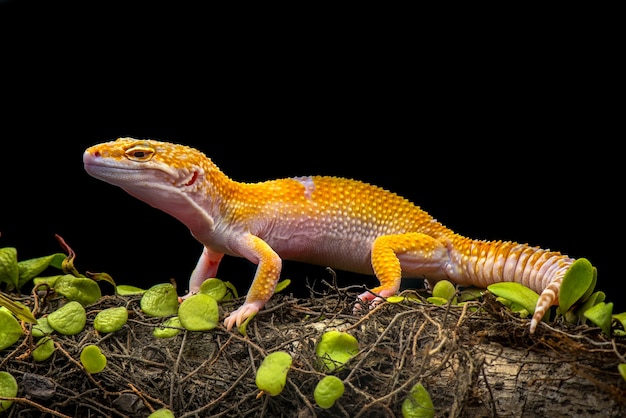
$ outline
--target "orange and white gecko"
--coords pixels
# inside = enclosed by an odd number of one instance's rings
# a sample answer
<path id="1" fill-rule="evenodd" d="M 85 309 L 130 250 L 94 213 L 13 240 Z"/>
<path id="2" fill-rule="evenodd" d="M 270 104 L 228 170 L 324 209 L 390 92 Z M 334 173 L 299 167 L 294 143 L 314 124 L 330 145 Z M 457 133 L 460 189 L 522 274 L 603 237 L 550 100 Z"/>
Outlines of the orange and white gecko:
<path id="1" fill-rule="evenodd" d="M 190 277 L 188 296 L 197 291 L 204 280 L 216 276 L 218 266 L 224 255 L 243 257 L 258 265 L 244 304 L 225 318 L 224 325 L 229 330 L 260 310 L 272 296 L 281 272 L 282 260 L 294 260 L 364 274 L 374 274 L 380 282 L 379 286 L 358 296 L 361 301 L 376 301 L 397 294 L 403 277 L 425 278 L 432 283 L 445 278 L 461 286 L 472 285 L 483 288 L 495 282 L 516 281 L 540 293 L 529 331 L 533 332 L 550 306 L 558 303 L 558 295 L 564 274 L 575 260 L 557 252 L 508 241 L 486 241 L 467 238 L 452 231 L 405 198 L 379 187 L 351 179 L 323 176 L 289 178 L 253 183 L 242 183 L 230 179 L 201 151 L 182 145 L 152 140 L 122 138 L 92 146 L 84 151 L 84 168 L 91 176 L 120 187 L 133 196 L 171 215 L 187 226 L 192 234 L 204 247 L 198 262 Z"/>

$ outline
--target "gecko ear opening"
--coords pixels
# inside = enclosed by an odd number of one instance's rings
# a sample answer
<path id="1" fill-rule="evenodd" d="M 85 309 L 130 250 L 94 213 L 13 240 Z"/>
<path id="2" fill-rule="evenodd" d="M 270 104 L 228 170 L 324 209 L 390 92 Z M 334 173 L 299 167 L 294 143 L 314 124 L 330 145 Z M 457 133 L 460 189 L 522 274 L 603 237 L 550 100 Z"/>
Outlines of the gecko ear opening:
<path id="1" fill-rule="evenodd" d="M 190 180 L 184 184 L 186 185 L 184 186 L 189 186 L 193 185 L 196 181 L 199 175 L 197 171 L 195 171 L 192 176 Z"/>

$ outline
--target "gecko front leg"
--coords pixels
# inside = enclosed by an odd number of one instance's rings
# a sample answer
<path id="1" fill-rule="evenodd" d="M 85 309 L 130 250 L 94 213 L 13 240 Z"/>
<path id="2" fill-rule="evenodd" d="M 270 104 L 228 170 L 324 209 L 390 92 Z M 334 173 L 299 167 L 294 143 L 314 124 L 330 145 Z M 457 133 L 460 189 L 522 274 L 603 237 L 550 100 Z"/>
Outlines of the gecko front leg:
<path id="1" fill-rule="evenodd" d="M 266 304 L 273 294 L 282 269 L 282 260 L 274 250 L 264 241 L 260 238 L 251 234 L 244 236 L 234 244 L 235 252 L 258 265 L 254 278 L 243 305 L 228 315 L 224 320 L 224 324 L 229 332 L 234 325 L 239 327 L 246 319 L 255 314 Z"/>
<path id="2" fill-rule="evenodd" d="M 188 292 L 180 298 L 181 301 L 198 292 L 202 284 L 206 279 L 216 277 L 217 271 L 224 254 L 213 251 L 206 247 L 205 246 L 190 277 Z"/>

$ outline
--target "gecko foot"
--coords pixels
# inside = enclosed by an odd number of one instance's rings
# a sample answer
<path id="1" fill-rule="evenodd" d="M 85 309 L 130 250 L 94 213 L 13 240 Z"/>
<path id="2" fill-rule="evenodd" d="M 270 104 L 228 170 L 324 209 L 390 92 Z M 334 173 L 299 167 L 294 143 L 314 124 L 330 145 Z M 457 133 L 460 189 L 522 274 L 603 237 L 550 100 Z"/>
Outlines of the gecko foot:
<path id="1" fill-rule="evenodd" d="M 181 303 L 186 299 L 191 296 L 193 295 L 191 293 L 187 293 L 187 294 L 178 297 L 178 302 Z"/>
<path id="2" fill-rule="evenodd" d="M 241 307 L 234 311 L 229 314 L 224 320 L 224 324 L 229 332 L 234 326 L 239 327 L 247 318 L 255 314 L 260 310 L 264 303 L 260 302 L 245 302 Z"/>
<path id="3" fill-rule="evenodd" d="M 383 302 L 385 297 L 393 296 L 397 292 L 390 290 L 386 290 L 374 289 L 371 291 L 367 291 L 359 295 L 353 309 L 353 313 L 357 313 L 363 309 L 362 302 L 370 302 L 366 305 L 371 309 L 372 309 L 382 302 Z"/>

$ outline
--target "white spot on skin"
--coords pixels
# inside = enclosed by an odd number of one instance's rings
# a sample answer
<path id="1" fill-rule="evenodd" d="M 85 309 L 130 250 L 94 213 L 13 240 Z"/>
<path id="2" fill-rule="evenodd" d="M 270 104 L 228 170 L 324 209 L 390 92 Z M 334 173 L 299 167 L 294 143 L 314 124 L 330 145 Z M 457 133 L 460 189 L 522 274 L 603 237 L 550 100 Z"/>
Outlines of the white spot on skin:
<path id="1" fill-rule="evenodd" d="M 292 178 L 302 184 L 305 188 L 304 195 L 307 199 L 311 199 L 312 198 L 312 194 L 315 190 L 315 186 L 313 178 L 309 176 L 301 176 L 303 177 L 298 177 Z"/>

